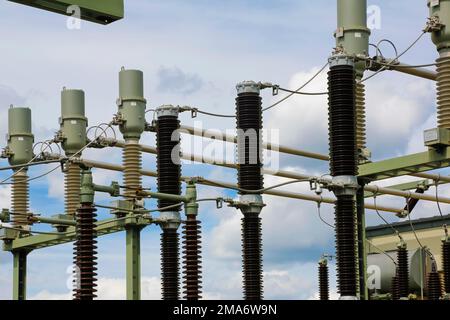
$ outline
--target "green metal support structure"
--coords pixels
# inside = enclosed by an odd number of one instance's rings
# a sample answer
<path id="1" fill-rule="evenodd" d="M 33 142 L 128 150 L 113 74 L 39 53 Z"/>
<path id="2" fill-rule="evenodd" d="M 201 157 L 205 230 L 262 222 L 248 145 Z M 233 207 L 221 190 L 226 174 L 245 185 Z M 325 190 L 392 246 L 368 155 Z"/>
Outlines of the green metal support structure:
<path id="1" fill-rule="evenodd" d="M 32 251 L 25 249 L 20 249 L 12 251 L 13 257 L 13 300 L 26 300 L 26 292 L 27 270 L 27 255 Z"/>
<path id="2" fill-rule="evenodd" d="M 100 0 L 102 1 L 94 0 L 9 0 L 9 1 L 45 10 L 65 15 L 72 15 L 73 11 L 70 10 L 70 6 L 78 6 L 80 9 L 80 18 L 84 20 L 101 24 L 108 24 L 124 18 L 124 5 L 123 0 Z"/>
<path id="3" fill-rule="evenodd" d="M 143 227 L 130 226 L 126 228 L 126 284 L 127 288 L 126 295 L 127 300 L 141 300 L 141 277 L 140 244 L 140 233 Z"/>

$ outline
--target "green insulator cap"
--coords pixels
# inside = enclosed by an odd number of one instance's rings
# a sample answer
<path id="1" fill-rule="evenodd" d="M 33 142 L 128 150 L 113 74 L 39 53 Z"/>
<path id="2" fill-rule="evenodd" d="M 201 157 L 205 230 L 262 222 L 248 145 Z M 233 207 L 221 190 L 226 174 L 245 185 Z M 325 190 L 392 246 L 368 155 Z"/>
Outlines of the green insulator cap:
<path id="1" fill-rule="evenodd" d="M 8 142 L 8 148 L 10 153 L 9 162 L 12 165 L 18 165 L 28 163 L 33 157 L 33 149 L 34 137 L 32 133 L 31 113 L 31 109 L 22 107 L 11 107 L 8 111 L 8 134 L 7 138 Z"/>
<path id="2" fill-rule="evenodd" d="M 128 70 L 122 69 L 119 74 L 119 97 L 117 101 L 119 114 L 121 117 L 122 122 L 120 125 L 120 130 L 124 136 L 125 139 L 139 139 L 142 133 L 144 132 L 146 123 L 145 118 L 146 100 L 144 96 L 143 72 L 138 70 Z"/>
<path id="3" fill-rule="evenodd" d="M 61 93 L 61 108 L 60 129 L 63 137 L 62 146 L 66 153 L 66 155 L 73 155 L 83 148 L 87 144 L 86 130 L 88 123 L 87 119 L 85 116 L 85 95 L 83 90 L 67 89 L 64 88 Z"/>

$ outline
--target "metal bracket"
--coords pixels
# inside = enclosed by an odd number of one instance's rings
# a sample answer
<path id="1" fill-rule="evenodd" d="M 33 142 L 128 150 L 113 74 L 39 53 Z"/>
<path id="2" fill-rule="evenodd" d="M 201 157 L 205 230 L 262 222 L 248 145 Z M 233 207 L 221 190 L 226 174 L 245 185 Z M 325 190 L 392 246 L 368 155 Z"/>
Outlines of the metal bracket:
<path id="1" fill-rule="evenodd" d="M 0 214 L 0 222 L 6 223 L 10 222 L 10 213 L 9 209 L 2 209 L 1 213 Z"/>
<path id="2" fill-rule="evenodd" d="M 424 30 L 424 32 L 429 32 L 429 33 L 441 31 L 445 26 L 440 20 L 440 19 L 438 16 L 428 17 L 428 21 Z"/>
<path id="3" fill-rule="evenodd" d="M 7 159 L 13 156 L 14 154 L 9 147 L 5 147 L 4 149 L 3 147 L 1 154 L 0 153 L 0 158 L 3 158 Z"/>

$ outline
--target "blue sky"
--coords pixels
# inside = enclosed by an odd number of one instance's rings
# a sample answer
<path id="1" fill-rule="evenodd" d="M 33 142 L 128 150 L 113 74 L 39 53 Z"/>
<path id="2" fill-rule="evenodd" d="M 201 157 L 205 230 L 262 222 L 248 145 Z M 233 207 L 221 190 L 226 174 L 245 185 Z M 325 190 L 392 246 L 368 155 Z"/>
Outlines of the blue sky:
<path id="1" fill-rule="evenodd" d="M 324 64 L 334 45 L 333 33 L 336 27 L 335 1 L 323 0 L 312 1 L 280 0 L 275 1 L 161 0 L 148 1 L 126 0 L 126 18 L 107 27 L 83 22 L 80 30 L 67 30 L 65 17 L 2 1 L 0 5 L 0 57 L 0 135 L 6 134 L 6 115 L 9 104 L 31 107 L 33 114 L 33 129 L 37 141 L 51 138 L 58 127 L 60 89 L 64 87 L 85 89 L 87 114 L 91 125 L 110 120 L 116 111 L 115 100 L 118 95 L 118 72 L 122 66 L 139 69 L 145 73 L 145 94 L 150 109 L 166 103 L 196 106 L 206 110 L 225 113 L 234 113 L 235 84 L 243 80 L 268 81 L 295 89 Z M 263 212 L 265 284 L 265 298 L 310 299 L 317 293 L 316 264 L 322 253 L 333 253 L 334 239 L 332 230 L 318 220 L 316 204 L 265 197 L 267 205 Z M 435 126 L 434 85 L 430 82 L 387 71 L 367 83 L 368 145 L 376 160 L 424 150 L 421 131 Z M 241 299 L 240 250 L 240 213 L 228 208 L 218 211 L 210 204 L 202 204 L 200 216 L 204 226 L 204 297 L 231 299 Z M 327 154 L 327 97 L 296 97 L 263 115 L 266 128 L 280 130 L 280 144 Z M 67 270 L 72 260 L 72 245 L 33 252 L 29 257 L 28 297 L 40 299 L 49 298 L 61 299 L 70 297 L 66 284 L 69 275 Z M 371 42 L 375 43 L 384 38 L 392 40 L 400 50 L 407 47 L 419 34 L 426 22 L 428 11 L 423 0 L 368 1 L 381 9 L 381 29 L 373 30 Z M 115 234 L 99 239 L 99 286 L 101 298 L 118 299 L 125 298 L 125 234 Z M 159 299 L 159 230 L 152 225 L 142 233 L 142 255 L 143 299 Z M 49 215 L 63 211 L 62 174 L 57 172 L 32 184 L 31 207 L 33 212 Z M 326 163 L 289 156 L 280 156 L 282 169 L 322 175 L 328 171 Z M 405 63 L 418 64 L 434 62 L 438 53 L 426 35 L 415 48 L 403 58 Z M 236 182 L 236 173 L 232 170 L 200 165 L 187 165 L 182 169 L 185 175 L 200 175 L 225 181 Z M 0 253 L 0 299 L 11 299 L 11 259 L 9 253 Z M 87 158 L 119 163 L 121 158 L 119 150 L 89 151 L 83 155 Z M 232 129 L 235 125 L 233 120 L 199 117 L 205 128 Z M 119 174 L 95 171 L 96 183 L 104 183 L 121 179 Z M 417 216 L 437 215 L 436 205 L 424 203 L 417 208 Z M 222 190 L 200 187 L 200 197 L 230 195 Z M 322 90 L 327 86 L 324 72 L 307 90 L 312 91 Z M 378 203 L 402 208 L 404 200 L 384 197 Z M 0 207 L 9 207 L 8 188 L 0 188 Z M 154 156 L 144 155 L 144 168 L 155 171 Z M 296 185 L 286 189 L 310 194 L 307 185 Z M 322 209 L 325 219 L 333 221 L 332 208 L 324 205 Z M 266 91 L 263 95 L 265 106 L 278 99 Z M 154 146 L 154 134 L 145 133 L 142 142 Z M 187 114 L 182 114 L 183 124 L 192 125 L 195 121 Z M 368 210 L 368 224 L 381 223 Z M 29 172 L 31 177 L 48 168 L 35 168 Z M 145 178 L 144 185 L 154 187 L 155 179 Z M 266 185 L 277 183 L 278 179 L 266 176 Z M 387 45 L 382 51 L 389 57 L 394 54 Z M 108 199 L 100 198 L 99 202 L 108 203 Z M 101 217 L 108 217 L 107 213 L 100 211 Z"/>

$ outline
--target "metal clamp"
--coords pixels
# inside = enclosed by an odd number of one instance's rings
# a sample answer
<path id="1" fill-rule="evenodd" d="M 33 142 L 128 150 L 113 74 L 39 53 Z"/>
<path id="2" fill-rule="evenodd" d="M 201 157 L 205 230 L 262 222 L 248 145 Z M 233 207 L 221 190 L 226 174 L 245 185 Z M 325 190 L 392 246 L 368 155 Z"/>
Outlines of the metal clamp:
<path id="1" fill-rule="evenodd" d="M 331 190 L 335 193 L 336 196 L 345 195 L 352 195 L 352 196 L 356 195 L 357 191 L 359 187 L 358 181 L 356 176 L 337 176 L 332 178 L 331 187 L 330 185 Z"/>

